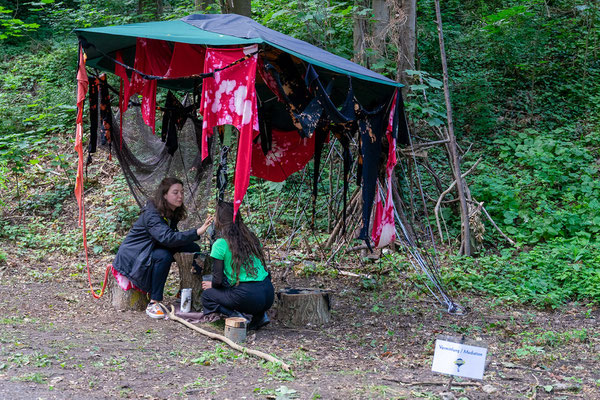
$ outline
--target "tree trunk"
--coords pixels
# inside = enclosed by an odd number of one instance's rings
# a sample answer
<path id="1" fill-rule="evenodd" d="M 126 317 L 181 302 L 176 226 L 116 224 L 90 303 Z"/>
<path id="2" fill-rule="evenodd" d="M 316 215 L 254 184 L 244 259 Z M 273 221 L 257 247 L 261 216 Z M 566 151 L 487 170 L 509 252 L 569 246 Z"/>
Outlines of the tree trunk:
<path id="1" fill-rule="evenodd" d="M 176 253 L 174 257 L 179 269 L 180 281 L 180 289 L 188 288 L 192 288 L 192 309 L 196 311 L 202 311 L 202 306 L 201 296 L 202 292 L 202 275 L 209 274 L 211 273 L 209 260 L 210 258 L 204 254 L 192 253 Z M 202 274 L 197 274 L 193 273 L 193 266 L 194 260 L 202 269 Z"/>
<path id="2" fill-rule="evenodd" d="M 461 176 L 460 167 L 460 161 L 457 147 L 456 138 L 454 134 L 452 112 L 448 79 L 447 63 L 444 42 L 441 14 L 439 0 L 435 0 L 436 15 L 437 19 L 439 41 L 441 58 L 443 73 L 443 80 L 445 100 L 447 112 L 448 134 L 449 141 L 448 146 L 452 162 L 452 168 L 457 184 L 457 190 L 460 202 L 461 214 L 461 244 L 462 254 L 469 256 L 471 255 L 471 243 L 470 236 L 469 215 L 464 186 L 464 181 Z"/>
<path id="3" fill-rule="evenodd" d="M 231 13 L 251 17 L 251 0 L 220 0 L 221 9 L 222 13 Z"/>
<path id="4" fill-rule="evenodd" d="M 149 303 L 148 295 L 133 289 L 125 291 L 117 284 L 116 280 L 112 275 L 109 278 L 109 290 L 111 303 L 116 310 L 123 311 L 144 311 Z"/>
<path id="5" fill-rule="evenodd" d="M 398 43 L 397 64 L 397 81 L 398 81 L 408 86 L 408 77 L 405 71 L 408 69 L 415 69 L 416 30 L 416 0 L 395 0 L 400 10 L 399 14 L 405 22 L 398 25 L 398 35 L 399 39 Z"/>
<path id="6" fill-rule="evenodd" d="M 372 48 L 373 52 L 368 64 L 373 65 L 385 58 L 386 48 L 386 40 L 390 21 L 389 8 L 386 0 L 372 0 L 373 15 L 374 19 L 372 29 Z"/>
<path id="7" fill-rule="evenodd" d="M 361 65 L 368 67 L 367 59 L 366 55 L 368 30 L 368 16 L 361 12 L 362 9 L 369 7 L 369 0 L 355 0 L 355 4 L 358 8 L 358 12 L 353 15 L 354 21 L 353 40 L 354 54 L 353 61 Z"/>

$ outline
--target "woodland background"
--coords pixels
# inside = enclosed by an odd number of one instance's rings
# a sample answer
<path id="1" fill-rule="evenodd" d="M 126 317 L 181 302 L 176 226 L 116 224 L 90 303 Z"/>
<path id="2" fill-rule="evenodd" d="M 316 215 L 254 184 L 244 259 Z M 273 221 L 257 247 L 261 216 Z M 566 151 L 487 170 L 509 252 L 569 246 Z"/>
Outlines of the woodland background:
<path id="1" fill-rule="evenodd" d="M 516 245 L 509 244 L 482 214 L 473 218 L 473 256 L 460 255 L 461 221 L 456 192 L 451 191 L 440 208 L 446 225 L 440 238 L 433 211 L 439 196 L 454 181 L 445 147 L 426 144 L 439 139 L 447 124 L 434 0 L 340 1 L 255 1 L 230 4 L 183 0 L 133 1 L 129 0 L 15 1 L 0 0 L 0 270 L 7 271 L 13 261 L 37 267 L 24 270 L 25 277 L 41 283 L 67 275 L 83 280 L 86 276 L 81 233 L 77 226 L 73 192 L 76 167 L 74 144 L 77 41 L 72 29 L 178 18 L 194 12 L 249 14 L 260 23 L 360 63 L 405 84 L 405 104 L 416 149 L 399 153 L 398 181 L 406 213 L 425 252 L 433 252 L 426 222 L 432 225 L 436 258 L 443 285 L 460 302 L 476 296 L 495 306 L 561 311 L 568 307 L 590 316 L 597 310 L 600 292 L 600 5 L 594 0 L 443 0 L 441 6 L 454 124 L 463 173 L 478 163 L 465 178 L 472 197 L 484 205 L 491 218 Z M 373 276 L 354 283 L 363 288 L 390 288 L 407 281 L 414 297 L 420 298 L 426 277 L 411 268 L 404 251 L 387 251 L 377 262 L 369 261 L 349 243 L 338 253 L 313 256 L 310 262 L 305 261 L 316 244 L 325 242 L 336 214 L 327 214 L 327 185 L 335 167 L 325 164 L 315 230 L 298 223 L 296 200 L 281 208 L 274 225 L 265 209 L 282 196 L 310 202 L 310 186 L 298 173 L 279 185 L 253 180 L 244 204 L 250 223 L 265 242 L 280 250 L 292 231 L 300 230 L 287 244 L 286 258 L 273 260 L 273 268 L 290 269 L 303 276 L 337 276 L 343 270 Z M 88 172 L 85 188 L 88 200 L 89 240 L 96 287 L 105 263 L 110 261 L 139 211 L 116 164 L 100 152 Z M 420 177 L 424 195 L 414 185 Z"/>
<path id="2" fill-rule="evenodd" d="M 597 302 L 600 298 L 600 192 L 599 167 L 600 49 L 599 4 L 593 1 L 445 1 L 441 4 L 456 135 L 461 152 L 463 174 L 481 157 L 481 161 L 466 178 L 473 197 L 483 204 L 499 227 L 518 244 L 512 246 L 481 216 L 485 231 L 475 243 L 475 257 L 457 257 L 457 242 L 460 238 L 459 209 L 455 202 L 441 208 L 447 227 L 443 240 L 437 235 L 443 281 L 453 290 L 485 293 L 497 300 L 555 307 L 572 300 Z M 220 12 L 224 5 L 186 1 L 44 1 L 38 2 L 0 1 L 0 204 L 2 211 L 0 238 L 26 254 L 54 252 L 70 255 L 81 254 L 81 234 L 64 228 L 56 218 L 72 200 L 76 159 L 72 148 L 75 111 L 74 100 L 77 43 L 71 29 L 177 18 L 193 12 Z M 265 25 L 358 61 L 392 78 L 400 77 L 407 86 L 405 102 L 415 143 L 433 140 L 446 119 L 434 1 L 417 1 L 415 31 L 410 34 L 410 2 L 388 2 L 388 24 L 377 19 L 385 2 L 371 4 L 343 1 L 291 1 L 253 1 L 252 17 Z M 112 254 L 138 213 L 117 173 L 114 184 L 101 186 L 92 169 L 85 188 L 111 198 L 110 206 L 89 215 L 103 221 L 89 232 L 95 254 Z M 417 157 L 432 225 L 437 233 L 432 211 L 438 196 L 453 180 L 443 146 L 430 146 L 425 157 Z M 252 222 L 261 225 L 261 209 L 282 190 L 295 197 L 297 176 L 282 185 L 262 186 L 267 198 L 249 195 L 249 209 L 257 210 Z M 417 230 L 424 227 L 426 218 L 418 191 L 402 191 Z M 415 36 L 414 65 L 401 69 L 398 62 L 407 51 L 399 47 L 399 35 Z M 409 180 L 411 156 L 404 156 L 405 168 L 396 168 L 400 184 Z M 279 226 L 292 225 L 288 213 L 281 212 Z M 403 256 L 399 253 L 387 261 L 396 268 Z M 328 196 L 323 192 L 319 199 L 323 210 Z M 319 233 L 327 233 L 325 223 L 321 222 Z M 247 7 L 249 2 L 236 2 L 237 7 Z M 0 249 L 0 263 L 8 254 Z M 305 232 L 308 241 L 316 236 Z"/>

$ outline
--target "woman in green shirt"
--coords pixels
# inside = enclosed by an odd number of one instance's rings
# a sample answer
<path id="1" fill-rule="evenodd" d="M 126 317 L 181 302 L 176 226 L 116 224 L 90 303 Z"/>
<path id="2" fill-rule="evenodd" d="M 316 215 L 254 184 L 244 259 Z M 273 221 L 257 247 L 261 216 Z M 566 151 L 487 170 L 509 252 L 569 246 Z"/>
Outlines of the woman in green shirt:
<path id="1" fill-rule="evenodd" d="M 212 281 L 203 282 L 203 288 L 202 301 L 205 314 L 219 312 L 228 316 L 239 316 L 243 313 L 253 315 L 248 329 L 257 329 L 269 323 L 266 311 L 272 306 L 274 299 L 274 289 L 267 271 L 263 249 L 257 237 L 242 221 L 242 216 L 238 213 L 233 223 L 233 203 L 218 202 L 216 212 L 214 226 L 218 239 L 213 244 L 210 255 L 214 260 Z"/>

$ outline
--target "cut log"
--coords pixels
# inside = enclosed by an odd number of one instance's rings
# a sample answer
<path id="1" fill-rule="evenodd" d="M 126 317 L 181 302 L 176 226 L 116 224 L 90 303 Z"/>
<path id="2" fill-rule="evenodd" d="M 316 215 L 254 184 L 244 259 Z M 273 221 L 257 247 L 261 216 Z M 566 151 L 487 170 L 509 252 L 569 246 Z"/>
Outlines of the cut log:
<path id="1" fill-rule="evenodd" d="M 149 298 L 147 294 L 131 289 L 127 291 L 123 290 L 117 283 L 115 278 L 111 275 L 109 280 L 111 304 L 112 304 L 114 308 L 120 311 L 141 311 L 145 310 L 149 302 Z"/>
<path id="2" fill-rule="evenodd" d="M 188 288 L 192 288 L 192 309 L 195 311 L 202 311 L 202 306 L 201 298 L 202 290 L 202 275 L 209 274 L 211 273 L 211 268 L 210 257 L 204 253 L 176 253 L 174 256 L 176 262 L 178 266 L 180 278 L 180 289 Z M 202 271 L 196 271 L 202 273 L 198 274 L 194 273 L 194 261 Z"/>
<path id="3" fill-rule="evenodd" d="M 325 290 L 306 288 L 286 288 L 277 292 L 278 304 L 277 318 L 284 326 L 293 327 L 321 326 L 330 322 L 330 292 Z"/>
<path id="4" fill-rule="evenodd" d="M 233 342 L 240 343 L 245 341 L 247 332 L 246 330 L 247 320 L 241 317 L 230 317 L 225 320 L 225 326 L 224 333 L 225 337 L 233 341 Z"/>

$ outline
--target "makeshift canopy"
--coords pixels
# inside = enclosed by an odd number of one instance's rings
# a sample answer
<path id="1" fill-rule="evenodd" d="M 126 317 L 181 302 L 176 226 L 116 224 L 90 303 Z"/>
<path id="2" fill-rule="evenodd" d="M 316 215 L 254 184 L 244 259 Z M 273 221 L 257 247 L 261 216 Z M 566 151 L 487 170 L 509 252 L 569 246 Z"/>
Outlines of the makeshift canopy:
<path id="1" fill-rule="evenodd" d="M 190 96 L 182 104 L 170 91 L 165 105 L 158 108 L 163 112 L 161 160 L 175 158 L 183 140 L 181 130 L 187 121 L 194 133 L 186 140 L 196 146 L 185 169 L 195 172 L 197 181 L 211 156 L 212 135 L 223 125 L 232 125 L 239 131 L 234 182 L 234 201 L 236 213 L 247 190 L 250 175 L 274 181 L 284 181 L 290 174 L 302 169 L 310 159 L 315 158 L 314 196 L 322 146 L 333 134 L 344 148 L 344 201 L 352 156 L 349 144 L 356 140 L 359 144 L 359 182 L 363 188 L 363 226 L 359 237 L 369 243 L 368 231 L 378 175 L 384 172 L 390 178 L 394 166 L 396 140 L 407 144 L 408 134 L 399 84 L 359 65 L 302 41 L 269 29 L 246 17 L 231 15 L 193 15 L 177 20 L 75 30 L 86 58 L 80 57 L 80 92 L 78 96 L 79 116 L 85 95 L 85 65 L 117 75 L 121 80 L 119 95 L 119 118 L 113 119 L 105 77 L 99 76 L 90 81 L 90 101 L 92 136 L 89 152 L 95 151 L 95 129 L 103 132 L 102 140 L 112 140 L 114 150 L 118 155 L 131 188 L 143 188 L 135 170 L 145 170 L 146 176 L 157 175 L 153 169 L 164 163 L 157 158 L 143 161 L 131 156 L 132 138 L 125 140 L 128 109 L 132 108 L 136 94 L 142 96 L 140 114 L 152 133 L 156 127 L 156 86 L 188 92 Z M 383 245 L 393 239 L 393 215 L 390 183 L 385 206 L 378 205 L 373 238 L 376 244 Z M 77 142 L 81 148 L 81 130 L 79 126 Z M 76 189 L 81 191 L 81 178 Z M 84 168 L 80 160 L 80 175 Z M 226 157 L 227 149 L 220 154 Z"/>

